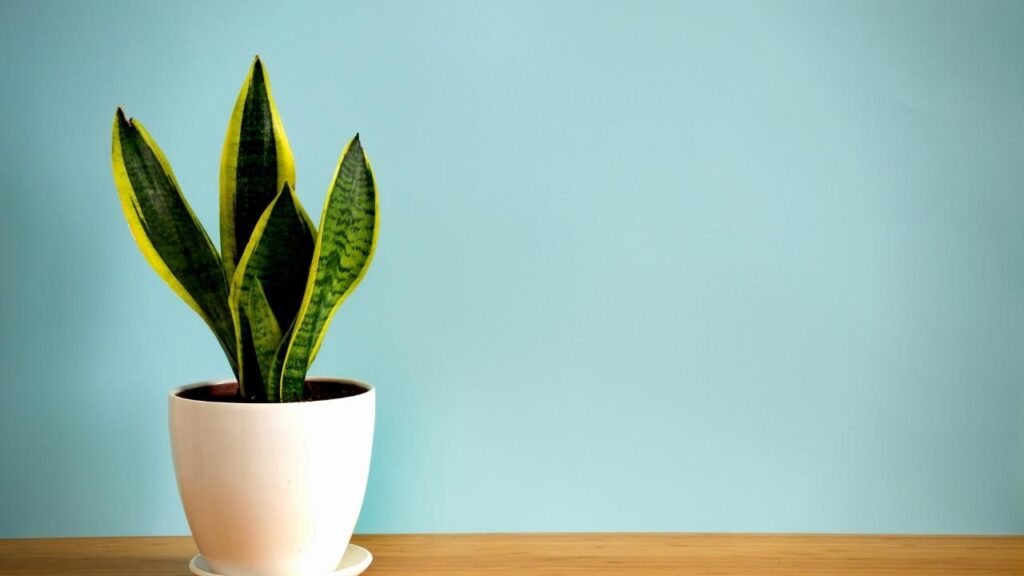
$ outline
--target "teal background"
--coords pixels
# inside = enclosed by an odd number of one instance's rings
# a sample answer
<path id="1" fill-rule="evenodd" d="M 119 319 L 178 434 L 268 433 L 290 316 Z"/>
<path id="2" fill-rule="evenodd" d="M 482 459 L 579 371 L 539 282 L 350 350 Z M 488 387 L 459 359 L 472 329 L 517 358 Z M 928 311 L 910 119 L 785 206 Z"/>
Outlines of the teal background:
<path id="1" fill-rule="evenodd" d="M 1024 4 L 1017 2 L 329 2 L 38 2 L 0 1 L 0 247 L 3 265 L 0 331 L 0 537 L 186 533 L 169 458 L 165 393 L 177 385 L 229 375 L 228 365 L 203 323 L 151 272 L 132 241 L 117 202 L 109 165 L 110 127 L 116 104 L 144 122 L 169 156 L 187 196 L 216 240 L 218 163 L 228 116 L 254 53 L 264 57 L 297 161 L 299 195 L 316 219 L 343 143 L 359 130 L 379 176 L 383 226 L 373 270 L 336 318 L 313 372 L 364 379 L 379 387 L 379 412 L 372 474 L 359 531 L 743 531 L 1024 533 Z"/>

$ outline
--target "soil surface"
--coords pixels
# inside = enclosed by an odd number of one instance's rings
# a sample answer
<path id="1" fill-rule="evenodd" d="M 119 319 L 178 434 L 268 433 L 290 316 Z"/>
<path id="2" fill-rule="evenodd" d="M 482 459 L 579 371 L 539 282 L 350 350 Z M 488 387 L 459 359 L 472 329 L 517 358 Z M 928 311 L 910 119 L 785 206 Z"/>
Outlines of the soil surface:
<path id="1" fill-rule="evenodd" d="M 366 388 L 352 383 L 329 381 L 312 380 L 306 382 L 303 394 L 302 402 L 336 399 L 354 396 L 366 392 Z M 182 398 L 201 401 L 231 403 L 254 403 L 243 399 L 239 396 L 237 383 L 231 383 L 202 386 L 185 390 L 177 395 Z"/>

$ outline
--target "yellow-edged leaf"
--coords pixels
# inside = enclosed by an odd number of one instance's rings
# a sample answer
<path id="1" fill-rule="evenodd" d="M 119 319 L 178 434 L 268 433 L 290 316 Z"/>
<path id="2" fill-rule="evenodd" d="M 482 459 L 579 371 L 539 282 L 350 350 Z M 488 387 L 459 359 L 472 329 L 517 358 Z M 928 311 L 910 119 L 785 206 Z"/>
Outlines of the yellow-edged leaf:
<path id="1" fill-rule="evenodd" d="M 268 400 L 275 401 L 279 398 L 279 374 L 268 380 L 265 371 L 277 353 L 281 336 L 279 326 L 291 326 L 301 305 L 315 243 L 315 239 L 309 219 L 291 188 L 286 183 L 281 192 L 266 209 L 254 229 L 251 239 L 242 256 L 231 283 L 229 304 L 240 340 L 237 345 L 242 350 L 244 343 L 241 339 L 247 336 L 251 337 L 253 349 L 263 371 L 262 392 Z M 265 301 L 278 328 L 274 337 L 259 331 L 270 322 L 264 318 L 253 317 L 247 307 L 257 289 L 263 294 L 254 298 Z M 250 382 L 253 372 L 246 364 L 248 358 L 243 358 L 241 368 L 243 389 L 248 396 L 256 395 L 255 386 Z"/>
<path id="2" fill-rule="evenodd" d="M 373 173 L 357 134 L 343 151 L 325 202 L 303 299 L 285 355 L 282 369 L 280 397 L 282 401 L 296 401 L 302 398 L 306 373 L 317 354 L 330 321 L 337 309 L 352 292 L 365 275 L 372 259 L 379 231 L 379 214 L 377 193 Z"/>
<path id="3" fill-rule="evenodd" d="M 270 82 L 261 60 L 256 56 L 236 101 L 223 146 L 220 179 L 220 214 L 221 252 L 227 277 L 232 279 L 236 267 L 260 217 L 285 184 L 295 187 L 295 172 L 293 156 L 276 105 L 272 96 Z"/>
<path id="4" fill-rule="evenodd" d="M 243 309 L 248 320 L 252 335 L 254 348 L 259 366 L 259 370 L 264 382 L 272 381 L 276 354 L 281 342 L 282 335 L 280 327 L 267 299 L 266 294 L 261 284 L 257 278 L 249 291 L 247 301 L 243 304 Z"/>
<path id="5" fill-rule="evenodd" d="M 170 287 L 210 326 L 228 357 L 233 370 L 237 373 L 236 344 L 231 314 L 228 307 L 228 287 L 221 261 L 205 230 L 183 196 L 169 164 L 159 147 L 141 124 L 133 119 L 129 121 L 119 107 L 114 118 L 112 134 L 112 163 L 114 178 L 121 204 L 132 234 L 146 259 Z"/>

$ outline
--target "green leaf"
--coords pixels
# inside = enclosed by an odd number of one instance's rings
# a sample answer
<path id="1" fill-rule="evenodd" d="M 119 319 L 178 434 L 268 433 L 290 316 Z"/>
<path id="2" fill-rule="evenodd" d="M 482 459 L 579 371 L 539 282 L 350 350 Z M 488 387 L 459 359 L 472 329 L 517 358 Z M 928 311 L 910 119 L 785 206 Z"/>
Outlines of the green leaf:
<path id="1" fill-rule="evenodd" d="M 367 271 L 375 249 L 379 226 L 378 198 L 372 171 L 357 135 L 343 151 L 325 202 L 308 279 L 293 333 L 286 351 L 281 381 L 281 401 L 296 401 L 302 398 L 305 376 L 319 349 L 329 323 L 337 309 L 356 287 Z"/>
<path id="2" fill-rule="evenodd" d="M 311 222 L 291 188 L 286 183 L 281 192 L 269 205 L 255 226 L 251 239 L 240 260 L 231 284 L 230 303 L 240 338 L 248 334 L 252 339 L 255 354 L 261 369 L 270 366 L 281 341 L 280 326 L 291 326 L 301 305 L 316 241 Z M 265 371 L 262 378 L 266 399 L 276 402 L 279 397 L 279 374 L 269 379 Z M 260 300 L 264 300 L 276 327 L 276 336 L 272 337 L 260 331 L 271 325 L 270 318 L 266 318 Z M 242 360 L 243 380 L 251 378 L 252 371 L 246 365 L 247 359 Z M 242 381 L 241 386 L 247 395 L 255 394 L 251 382 Z M 259 309 L 249 310 L 255 297 Z M 257 289 L 262 295 L 253 296 Z"/>
<path id="3" fill-rule="evenodd" d="M 280 345 L 282 336 L 281 330 L 277 320 L 270 306 L 261 282 L 257 278 L 248 292 L 248 299 L 243 305 L 244 312 L 249 321 L 252 337 L 261 376 L 264 382 L 274 381 L 273 373 L 277 351 Z"/>
<path id="4" fill-rule="evenodd" d="M 228 306 L 228 290 L 225 273 L 218 255 L 206 232 L 183 196 L 169 164 L 162 152 L 142 125 L 133 119 L 129 121 L 119 107 L 113 123 L 112 166 L 120 202 L 132 233 L 145 258 L 170 287 L 210 326 L 228 357 L 233 370 L 238 373 L 236 358 L 236 342 L 231 313 Z"/>
<path id="5" fill-rule="evenodd" d="M 281 380 L 281 376 L 284 362 L 288 347 L 296 325 L 296 317 L 282 336 L 278 347 L 275 353 L 270 372 L 274 379 L 267 379 L 267 383 L 268 395 L 273 388 L 276 395 L 277 401 L 281 401 L 280 396 L 280 392 L 278 386 Z"/>
<path id="6" fill-rule="evenodd" d="M 227 277 L 232 279 L 236 267 L 260 217 L 285 184 L 295 187 L 295 173 L 293 156 L 282 123 L 272 96 L 270 83 L 261 60 L 256 56 L 237 99 L 229 124 L 222 153 L 220 183 L 220 210 L 221 250 Z"/>

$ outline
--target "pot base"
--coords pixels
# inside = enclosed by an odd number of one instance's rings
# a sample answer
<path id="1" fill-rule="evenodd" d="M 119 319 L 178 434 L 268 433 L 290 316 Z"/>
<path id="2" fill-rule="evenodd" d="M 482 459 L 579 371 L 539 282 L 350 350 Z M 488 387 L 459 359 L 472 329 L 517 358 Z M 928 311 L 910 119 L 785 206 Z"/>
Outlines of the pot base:
<path id="1" fill-rule="evenodd" d="M 356 576 L 364 572 L 369 566 L 373 559 L 372 554 L 363 547 L 353 544 L 349 544 L 341 561 L 335 570 L 326 574 L 317 576 Z M 202 555 L 198 554 L 189 562 L 189 568 L 192 573 L 198 576 L 223 576 L 211 570 Z"/>

